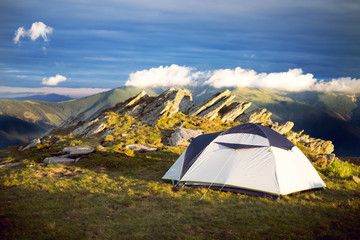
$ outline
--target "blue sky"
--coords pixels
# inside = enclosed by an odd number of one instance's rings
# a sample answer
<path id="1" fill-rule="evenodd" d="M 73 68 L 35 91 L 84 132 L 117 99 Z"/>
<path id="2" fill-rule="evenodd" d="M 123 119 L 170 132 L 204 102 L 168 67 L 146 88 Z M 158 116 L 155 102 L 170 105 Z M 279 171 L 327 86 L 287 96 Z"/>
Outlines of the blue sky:
<path id="1" fill-rule="evenodd" d="M 324 80 L 329 81 L 346 78 L 348 83 L 358 85 L 360 77 L 360 1 L 356 0 L 233 0 L 161 0 L 157 1 L 135 0 L 128 1 L 116 0 L 95 1 L 91 0 L 51 0 L 47 1 L 33 0 L 1 0 L 0 5 L 0 84 L 0 94 L 5 95 L 13 89 L 37 89 L 42 88 L 55 89 L 80 88 L 109 89 L 123 86 L 130 81 L 130 74 L 174 65 L 189 69 L 188 76 L 201 72 L 206 81 L 210 80 L 204 76 L 225 69 L 231 69 L 234 74 L 236 68 L 252 70 L 257 74 L 285 73 L 292 69 L 301 69 L 303 75 L 312 74 L 309 82 Z M 52 29 L 46 33 L 45 38 L 40 35 L 35 39 L 31 39 L 31 28 L 34 23 L 41 23 Z M 26 33 L 15 43 L 15 32 L 22 27 Z M 50 85 L 51 80 L 55 80 L 56 85 Z M 157 83 L 150 80 L 148 85 Z M 271 81 L 272 77 L 265 80 Z"/>

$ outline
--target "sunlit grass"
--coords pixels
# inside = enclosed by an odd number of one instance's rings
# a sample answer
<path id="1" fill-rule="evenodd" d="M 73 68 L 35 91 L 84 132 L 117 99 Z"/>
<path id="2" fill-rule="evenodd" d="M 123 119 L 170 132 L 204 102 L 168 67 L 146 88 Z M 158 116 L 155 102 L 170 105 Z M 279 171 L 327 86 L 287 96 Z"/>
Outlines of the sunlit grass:
<path id="1" fill-rule="evenodd" d="M 195 129 L 202 129 L 206 132 L 220 131 L 230 126 L 219 123 L 218 119 L 208 121 L 179 114 L 172 118 L 164 118 L 153 128 L 137 121 L 131 117 L 112 114 L 107 123 L 114 131 L 103 140 L 100 134 L 84 138 L 64 134 L 57 135 L 37 148 L 21 152 L 14 147 L 0 151 L 0 157 L 3 163 L 19 162 L 18 165 L 6 168 L 0 168 L 0 239 L 357 239 L 360 233 L 360 184 L 346 179 L 350 175 L 360 176 L 360 169 L 358 165 L 335 159 L 330 166 L 317 169 L 327 186 L 326 190 L 304 192 L 288 196 L 281 199 L 263 198 L 227 192 L 214 191 L 201 188 L 177 188 L 161 178 L 183 151 L 186 147 L 168 147 L 164 142 L 171 132 L 180 126 Z M 65 146 L 93 146 L 96 151 L 71 164 L 46 165 L 42 163 L 45 157 L 60 153 Z M 158 151 L 142 153 L 125 148 L 125 144 L 146 144 L 157 147 Z M 62 139 L 57 144 L 45 145 L 58 139 Z M 99 143 L 106 147 L 106 152 L 99 148 Z"/>

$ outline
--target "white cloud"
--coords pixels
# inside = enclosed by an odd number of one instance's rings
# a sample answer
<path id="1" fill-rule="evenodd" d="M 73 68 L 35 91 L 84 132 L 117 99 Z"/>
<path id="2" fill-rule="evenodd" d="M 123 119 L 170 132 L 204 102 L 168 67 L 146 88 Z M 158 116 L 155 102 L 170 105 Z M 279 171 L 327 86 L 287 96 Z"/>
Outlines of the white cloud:
<path id="1" fill-rule="evenodd" d="M 198 78 L 199 72 L 196 72 L 194 75 L 192 72 L 193 68 L 189 67 L 174 65 L 169 66 L 154 68 L 147 70 L 138 71 L 130 74 L 129 78 L 125 84 L 127 86 L 147 87 L 164 86 L 178 86 L 189 85 L 194 84 L 194 78 Z"/>
<path id="2" fill-rule="evenodd" d="M 62 82 L 66 81 L 67 79 L 66 77 L 58 74 L 56 76 L 47 78 L 43 78 L 42 80 L 42 84 L 46 85 L 55 86 L 59 83 Z"/>
<path id="3" fill-rule="evenodd" d="M 27 34 L 24 28 L 23 27 L 19 27 L 15 32 L 14 43 L 17 44 L 20 40 L 21 37 L 25 37 Z"/>
<path id="4" fill-rule="evenodd" d="M 111 90 L 112 89 L 106 88 L 70 88 L 52 87 L 30 88 L 16 87 L 0 86 L 0 94 L 5 95 L 11 95 L 12 97 L 21 96 L 27 96 L 37 94 L 48 94 L 55 93 L 61 95 L 65 95 L 69 96 L 73 98 L 78 98 L 87 96 Z"/>
<path id="5" fill-rule="evenodd" d="M 221 69 L 205 72 L 195 71 L 196 68 L 174 65 L 169 66 L 154 68 L 147 70 L 138 71 L 130 74 L 129 78 L 125 85 L 130 86 L 145 87 L 164 86 L 168 87 L 201 84 L 209 85 L 216 88 L 229 87 L 267 88 L 289 91 L 334 91 L 350 93 L 360 93 L 360 79 L 352 79 L 348 77 L 335 79 L 328 81 L 315 79 L 313 74 L 309 73 L 305 73 L 299 68 L 291 69 L 286 72 L 258 73 L 251 69 L 244 69 L 240 67 L 233 69 Z"/>
<path id="6" fill-rule="evenodd" d="M 281 90 L 294 91 L 300 91 L 309 90 L 315 84 L 316 80 L 312 74 L 304 74 L 302 69 L 291 69 L 287 72 L 269 73 L 257 73 L 256 71 L 249 69 L 243 69 L 239 67 L 233 69 L 221 69 L 213 71 L 211 77 L 203 84 L 207 84 L 217 88 L 226 87 L 246 87 L 265 88 L 269 88 Z"/>
<path id="7" fill-rule="evenodd" d="M 349 77 L 345 77 L 343 78 L 333 79 L 330 81 L 326 81 L 322 80 L 316 83 L 314 87 L 314 90 L 318 91 L 333 92 L 339 92 L 356 93 L 360 93 L 360 79 L 352 79 Z"/>
<path id="8" fill-rule="evenodd" d="M 14 40 L 13 38 L 15 44 L 19 43 L 21 38 L 26 36 L 32 38 L 30 39 L 34 41 L 40 37 L 46 42 L 48 41 L 48 35 L 52 33 L 53 32 L 53 28 L 50 27 L 41 22 L 34 22 L 29 30 L 25 31 L 24 27 L 20 27 L 15 31 L 15 35 Z"/>

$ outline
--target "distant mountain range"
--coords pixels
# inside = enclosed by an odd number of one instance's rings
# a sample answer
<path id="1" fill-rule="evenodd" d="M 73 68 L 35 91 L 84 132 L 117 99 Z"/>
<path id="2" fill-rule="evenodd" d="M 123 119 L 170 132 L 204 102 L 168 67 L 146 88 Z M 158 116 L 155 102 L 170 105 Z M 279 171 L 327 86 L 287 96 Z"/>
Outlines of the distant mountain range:
<path id="1" fill-rule="evenodd" d="M 360 96 L 342 93 L 304 92 L 290 92 L 265 89 L 233 88 L 229 88 L 237 97 L 233 100 L 239 100 L 248 101 L 253 103 L 251 109 L 258 107 L 266 108 L 273 113 L 272 120 L 280 122 L 293 121 L 295 124 L 294 130 L 303 130 L 308 134 L 314 137 L 333 141 L 335 148 L 335 153 L 341 156 L 360 156 L 360 111 Z M 13 118 L 14 125 L 27 123 L 34 127 L 39 127 L 39 135 L 54 126 L 58 125 L 69 117 L 81 114 L 88 118 L 99 112 L 105 108 L 114 106 L 116 103 L 121 102 L 138 93 L 143 89 L 132 87 L 121 87 L 109 91 L 78 99 L 59 102 L 0 100 L 0 114 Z M 193 94 L 194 102 L 198 103 L 217 92 L 225 89 L 218 89 L 210 87 L 200 86 L 202 87 L 191 86 L 187 87 Z M 11 140 L 11 133 L 2 133 L 3 127 L 0 127 L 0 146 L 12 145 L 19 143 Z M 144 90 L 151 95 L 158 95 L 167 88 L 145 88 Z M 21 129 L 19 130 L 18 135 L 22 135 Z M 15 122 L 15 118 L 22 122 Z"/>
<path id="2" fill-rule="evenodd" d="M 56 94 L 48 94 L 44 95 L 31 95 L 29 96 L 12 98 L 11 100 L 28 101 L 37 101 L 54 102 L 60 102 L 65 101 L 72 100 L 72 98 L 68 96 Z"/>

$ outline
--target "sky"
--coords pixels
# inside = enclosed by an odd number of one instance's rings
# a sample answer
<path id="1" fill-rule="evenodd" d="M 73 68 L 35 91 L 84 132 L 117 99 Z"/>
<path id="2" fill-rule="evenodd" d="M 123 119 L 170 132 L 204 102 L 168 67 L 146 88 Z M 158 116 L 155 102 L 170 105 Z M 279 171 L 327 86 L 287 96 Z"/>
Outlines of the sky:
<path id="1" fill-rule="evenodd" d="M 192 84 L 207 84 L 214 87 L 265 87 L 293 91 L 303 90 L 360 92 L 360 0 L 201 0 L 104 0 L 100 1 L 90 0 L 1 0 L 0 8 L 0 98 L 33 93 L 56 93 L 79 97 L 123 86 L 166 86 Z"/>

